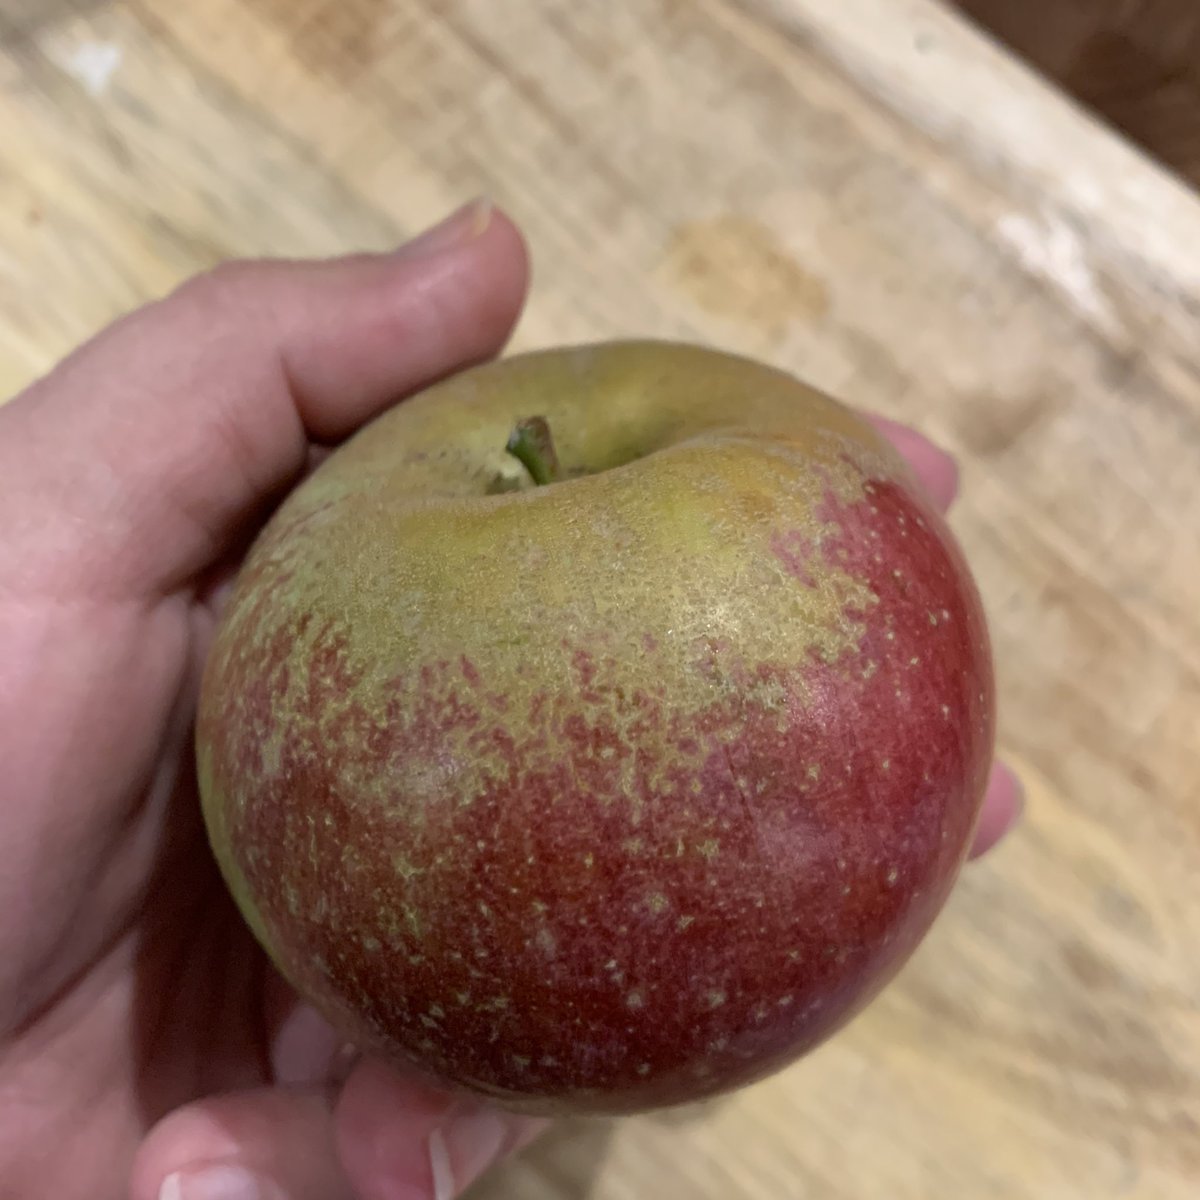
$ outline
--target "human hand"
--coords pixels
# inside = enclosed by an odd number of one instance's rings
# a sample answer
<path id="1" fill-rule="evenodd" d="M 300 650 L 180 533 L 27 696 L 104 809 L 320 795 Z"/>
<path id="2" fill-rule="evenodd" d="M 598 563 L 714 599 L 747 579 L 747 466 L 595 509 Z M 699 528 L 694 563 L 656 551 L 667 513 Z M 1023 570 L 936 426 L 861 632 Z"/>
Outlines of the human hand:
<path id="1" fill-rule="evenodd" d="M 233 908 L 207 848 L 196 795 L 191 728 L 200 673 L 227 584 L 248 541 L 314 457 L 406 394 L 500 350 L 520 309 L 528 277 L 519 233 L 504 216 L 476 204 L 395 254 L 317 263 L 238 264 L 221 269 L 113 326 L 0 411 L 0 762 L 4 763 L 0 874 L 0 1172 L 6 1196 L 146 1200 L 449 1200 L 493 1162 L 536 1135 L 541 1125 L 433 1091 L 372 1060 L 348 1058 L 336 1035 L 275 975 Z M 881 423 L 944 507 L 954 497 L 953 463 L 912 430 Z M 976 847 L 991 845 L 1016 814 L 1017 793 L 1010 774 L 995 773 Z"/>

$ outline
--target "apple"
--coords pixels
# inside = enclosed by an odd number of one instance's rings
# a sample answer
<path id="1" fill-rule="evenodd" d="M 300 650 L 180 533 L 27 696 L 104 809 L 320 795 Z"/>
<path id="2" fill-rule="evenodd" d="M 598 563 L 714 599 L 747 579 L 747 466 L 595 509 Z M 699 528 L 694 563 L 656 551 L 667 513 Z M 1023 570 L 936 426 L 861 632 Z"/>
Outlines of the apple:
<path id="1" fill-rule="evenodd" d="M 625 1112 L 695 1100 L 763 1078 L 817 1045 L 863 1007 L 906 961 L 942 907 L 971 840 L 993 748 L 993 673 L 981 602 L 959 548 L 904 461 L 851 410 L 768 366 L 694 346 L 637 342 L 538 352 L 473 369 L 397 406 L 342 446 L 280 506 L 248 555 L 207 664 L 196 733 L 203 807 L 215 855 L 245 918 L 285 977 L 354 1043 L 440 1083 L 528 1113 Z"/>

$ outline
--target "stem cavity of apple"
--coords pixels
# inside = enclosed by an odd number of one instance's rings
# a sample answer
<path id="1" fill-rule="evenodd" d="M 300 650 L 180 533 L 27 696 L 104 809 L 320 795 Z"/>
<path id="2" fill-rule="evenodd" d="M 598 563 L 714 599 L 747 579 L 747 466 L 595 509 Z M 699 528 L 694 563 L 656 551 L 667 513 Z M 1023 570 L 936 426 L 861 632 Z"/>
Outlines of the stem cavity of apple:
<path id="1" fill-rule="evenodd" d="M 555 482 L 559 478 L 560 466 L 548 423 L 544 417 L 536 416 L 523 419 L 518 422 L 508 440 L 506 450 L 520 461 L 527 470 L 535 485 L 542 486 Z"/>

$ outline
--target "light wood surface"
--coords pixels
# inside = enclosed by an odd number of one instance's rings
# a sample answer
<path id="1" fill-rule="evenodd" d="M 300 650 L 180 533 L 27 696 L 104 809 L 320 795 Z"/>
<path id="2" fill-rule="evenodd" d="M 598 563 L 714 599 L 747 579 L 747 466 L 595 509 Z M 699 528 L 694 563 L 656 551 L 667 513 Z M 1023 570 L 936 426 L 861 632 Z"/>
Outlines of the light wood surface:
<path id="1" fill-rule="evenodd" d="M 0 0 L 0 393 L 16 389 L 106 320 L 219 259 L 238 254 L 321 254 L 389 244 L 475 192 L 489 191 L 528 227 L 538 275 L 520 346 L 629 334 L 687 336 L 767 357 L 856 402 L 923 425 L 963 456 L 965 493 L 954 518 L 990 606 L 1001 678 L 1003 744 L 1030 784 L 1028 820 L 1008 845 L 967 873 L 946 914 L 900 981 L 843 1035 L 784 1074 L 706 1110 L 563 1128 L 480 1188 L 479 1198 L 769 1200 L 1195 1197 L 1200 1178 L 1200 202 L 932 0 L 426 0 L 132 0 L 91 5 Z"/>

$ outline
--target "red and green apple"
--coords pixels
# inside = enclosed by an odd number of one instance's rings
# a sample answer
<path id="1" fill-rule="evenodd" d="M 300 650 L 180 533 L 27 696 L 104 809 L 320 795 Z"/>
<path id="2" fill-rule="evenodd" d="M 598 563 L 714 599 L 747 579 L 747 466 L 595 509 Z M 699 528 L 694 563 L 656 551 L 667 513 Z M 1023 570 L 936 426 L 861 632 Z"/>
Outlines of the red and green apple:
<path id="1" fill-rule="evenodd" d="M 280 506 L 248 556 L 207 666 L 198 723 L 198 767 L 211 844 L 244 916 L 285 977 L 353 1042 L 448 1085 L 530 1112 L 624 1112 L 706 1097 L 771 1074 L 826 1038 L 866 1004 L 909 957 L 942 907 L 969 846 L 994 745 L 992 667 L 981 603 L 960 550 L 903 460 L 857 414 L 783 373 L 744 359 L 681 344 L 619 343 L 522 355 L 465 372 L 392 409 L 340 448 Z"/>

